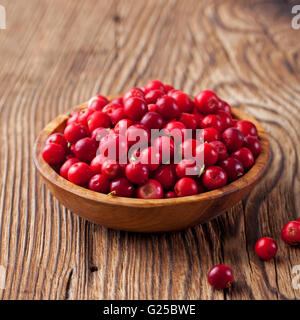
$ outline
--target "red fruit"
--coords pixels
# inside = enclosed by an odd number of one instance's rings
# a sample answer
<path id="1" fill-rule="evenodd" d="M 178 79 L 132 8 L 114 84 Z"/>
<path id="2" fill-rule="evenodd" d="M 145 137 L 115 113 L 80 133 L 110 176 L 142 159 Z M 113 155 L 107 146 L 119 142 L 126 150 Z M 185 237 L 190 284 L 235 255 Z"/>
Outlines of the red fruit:
<path id="1" fill-rule="evenodd" d="M 89 132 L 86 126 L 82 125 L 83 124 L 72 123 L 66 127 L 64 131 L 64 136 L 66 140 L 72 144 L 76 143 L 79 140 L 85 137 L 89 136 Z"/>
<path id="2" fill-rule="evenodd" d="M 182 113 L 179 120 L 182 123 L 186 126 L 186 128 L 194 130 L 197 128 L 198 124 L 198 120 L 196 115 L 194 114 L 186 113 Z"/>
<path id="3" fill-rule="evenodd" d="M 205 169 L 204 173 L 202 176 L 202 182 L 204 187 L 209 190 L 220 188 L 226 185 L 227 181 L 227 175 L 224 169 L 218 166 L 212 166 L 206 169 Z"/>
<path id="4" fill-rule="evenodd" d="M 172 97 L 166 95 L 161 98 L 157 100 L 156 105 L 156 111 L 161 114 L 164 119 L 169 120 L 175 119 L 179 117 L 180 115 L 180 110 L 176 102 Z"/>
<path id="5" fill-rule="evenodd" d="M 170 95 L 176 102 L 181 112 L 185 112 L 188 113 L 192 112 L 194 106 L 193 102 L 188 95 L 182 92 L 182 91 L 177 90 L 170 93 Z"/>
<path id="6" fill-rule="evenodd" d="M 261 145 L 257 137 L 251 136 L 246 136 L 244 140 L 244 144 L 252 153 L 255 159 L 260 153 L 261 151 Z"/>
<path id="7" fill-rule="evenodd" d="M 74 152 L 76 156 L 76 157 L 82 161 L 89 162 L 96 156 L 96 152 L 98 147 L 98 144 L 94 139 L 86 137 L 86 138 L 81 139 L 75 143 Z"/>
<path id="8" fill-rule="evenodd" d="M 119 97 L 115 99 L 110 102 L 114 104 L 116 104 L 114 103 L 121 105 L 119 106 L 123 107 L 123 97 Z"/>
<path id="9" fill-rule="evenodd" d="M 66 153 L 69 151 L 68 144 L 63 134 L 61 133 L 55 133 L 51 135 L 50 135 L 48 139 L 46 140 L 46 144 L 53 143 L 61 145 L 64 149 Z"/>
<path id="10" fill-rule="evenodd" d="M 98 95 L 91 98 L 88 103 L 88 108 L 93 110 L 94 111 L 100 111 L 102 110 L 104 106 L 108 104 L 108 102 L 107 98 L 101 95 Z"/>
<path id="11" fill-rule="evenodd" d="M 130 147 L 134 145 L 139 142 L 139 144 L 143 146 L 143 148 L 147 147 L 150 139 L 150 133 L 148 129 L 142 124 L 134 124 L 127 129 L 126 136 L 128 147 Z"/>
<path id="12" fill-rule="evenodd" d="M 165 95 L 165 92 L 161 90 L 153 90 L 146 93 L 145 98 L 146 102 L 149 104 L 155 104 L 158 99 Z"/>
<path id="13" fill-rule="evenodd" d="M 87 121 L 90 115 L 91 116 L 94 112 L 94 110 L 87 108 L 80 110 L 78 114 L 77 122 L 83 125 L 87 126 Z"/>
<path id="14" fill-rule="evenodd" d="M 106 113 L 109 117 L 111 121 L 112 124 L 114 125 L 120 121 L 121 120 L 125 118 L 125 113 L 124 109 L 121 104 L 114 102 L 116 103 L 111 102 L 103 108 L 102 112 Z"/>
<path id="15" fill-rule="evenodd" d="M 71 124 L 72 123 L 76 123 L 77 121 L 79 112 L 78 111 L 74 113 L 73 113 L 69 119 L 67 121 L 67 125 Z"/>
<path id="16" fill-rule="evenodd" d="M 88 121 L 87 121 L 90 132 L 93 132 L 95 129 L 100 127 L 105 128 L 109 128 L 111 124 L 111 121 L 109 116 L 105 113 L 101 111 L 97 111 L 95 112 L 89 116 Z"/>
<path id="17" fill-rule="evenodd" d="M 210 114 L 209 114 L 202 119 L 201 123 L 201 127 L 203 128 L 207 128 L 211 127 L 214 128 L 220 132 L 222 131 L 223 125 L 221 119 L 218 115 Z"/>
<path id="18" fill-rule="evenodd" d="M 102 138 L 108 135 L 109 133 L 109 129 L 101 127 L 99 127 L 92 131 L 92 133 L 91 138 L 98 142 L 100 142 Z"/>
<path id="19" fill-rule="evenodd" d="M 116 196 L 127 197 L 132 197 L 134 192 L 134 186 L 125 178 L 123 177 L 112 181 L 110 185 L 110 192 L 114 193 Z"/>
<path id="20" fill-rule="evenodd" d="M 177 182 L 175 185 L 174 189 L 177 196 L 180 197 L 189 196 L 194 195 L 198 193 L 198 187 L 196 182 L 192 179 L 187 177 L 184 177 L 177 181 Z"/>
<path id="21" fill-rule="evenodd" d="M 227 128 L 222 134 L 222 140 L 227 148 L 229 152 L 233 152 L 239 149 L 243 146 L 244 142 L 244 138 L 242 134 L 238 129 L 234 128 Z"/>
<path id="22" fill-rule="evenodd" d="M 252 136 L 256 136 L 258 135 L 256 127 L 252 122 L 246 120 L 242 120 L 235 123 L 235 129 L 236 127 L 239 131 L 240 130 L 244 137 L 248 136 L 248 135 Z"/>
<path id="23" fill-rule="evenodd" d="M 173 191 L 169 191 L 165 193 L 164 198 L 176 198 L 177 196 L 175 192 Z"/>
<path id="24" fill-rule="evenodd" d="M 174 156 L 175 150 L 175 146 L 174 142 L 170 137 L 164 136 L 159 136 L 154 142 L 154 148 L 159 151 L 160 154 L 162 158 L 162 162 L 165 163 L 170 161 Z"/>
<path id="25" fill-rule="evenodd" d="M 123 135 L 125 135 L 128 128 L 134 124 L 135 123 L 131 120 L 127 119 L 123 119 L 121 120 L 115 125 L 114 129 L 115 133 Z"/>
<path id="26" fill-rule="evenodd" d="M 173 165 L 161 165 L 155 172 L 154 170 L 153 177 L 154 179 L 160 182 L 163 187 L 163 188 L 167 190 L 172 188 L 174 185 L 176 180 L 176 176 L 175 171 L 172 166 Z"/>
<path id="27" fill-rule="evenodd" d="M 137 191 L 137 195 L 139 198 L 146 199 L 159 199 L 163 198 L 163 190 L 162 186 L 158 181 L 151 179 L 144 184 L 138 187 Z"/>
<path id="28" fill-rule="evenodd" d="M 141 98 L 136 97 L 132 97 L 124 101 L 124 109 L 126 116 L 130 119 L 134 121 L 137 121 L 141 119 L 148 110 L 146 102 Z"/>
<path id="29" fill-rule="evenodd" d="M 164 123 L 164 121 L 162 117 L 159 113 L 149 111 L 151 112 L 147 112 L 142 118 L 140 122 L 142 124 L 150 130 L 153 129 L 160 129 L 163 127 Z"/>
<path id="30" fill-rule="evenodd" d="M 244 169 L 248 170 L 249 169 L 253 166 L 254 162 L 254 158 L 252 152 L 247 148 L 244 147 L 234 152 L 231 156 L 234 158 L 238 159 L 243 165 Z"/>
<path id="31" fill-rule="evenodd" d="M 204 142 L 209 142 L 217 140 L 220 140 L 221 138 L 220 132 L 216 129 L 212 127 L 208 127 L 210 128 L 205 128 L 200 130 L 198 135 L 197 138 L 199 141 Z"/>
<path id="32" fill-rule="evenodd" d="M 221 161 L 227 158 L 228 158 L 227 148 L 226 147 L 224 143 L 220 141 L 213 141 L 209 143 L 209 144 L 214 147 L 218 154 L 218 161 Z"/>
<path id="33" fill-rule="evenodd" d="M 210 91 L 211 90 L 206 90 L 201 92 L 196 96 L 195 101 L 196 106 L 198 111 L 199 112 L 206 115 L 209 114 L 215 113 L 218 111 L 219 99 L 214 92 Z"/>
<path id="34" fill-rule="evenodd" d="M 164 128 L 164 132 L 168 135 L 173 137 L 176 142 L 180 142 L 184 140 L 184 138 L 187 134 L 186 128 L 184 124 L 178 121 L 171 121 L 167 123 Z"/>
<path id="35" fill-rule="evenodd" d="M 156 112 L 156 104 L 148 104 L 148 111 L 151 112 Z"/>
<path id="36" fill-rule="evenodd" d="M 102 165 L 107 159 L 104 155 L 100 154 L 99 154 L 91 161 L 90 166 L 94 174 L 100 174 L 101 172 Z"/>
<path id="37" fill-rule="evenodd" d="M 238 159 L 230 157 L 229 157 L 219 162 L 219 164 L 226 172 L 228 177 L 228 181 L 231 182 L 235 180 L 244 174 L 244 168 L 242 164 Z"/>
<path id="38" fill-rule="evenodd" d="M 142 184 L 146 183 L 149 177 L 149 170 L 147 166 L 147 165 L 141 163 L 136 161 L 135 161 L 128 164 L 127 165 L 125 169 L 125 174 L 127 179 L 131 182 L 135 184 Z"/>
<path id="39" fill-rule="evenodd" d="M 291 221 L 285 225 L 282 229 L 281 232 L 281 236 L 283 241 L 290 245 L 300 245 L 300 222 L 298 221 Z"/>
<path id="40" fill-rule="evenodd" d="M 182 159 L 190 159 L 196 155 L 196 149 L 200 144 L 201 143 L 197 140 L 193 139 L 186 139 L 181 145 L 180 147 Z"/>
<path id="41" fill-rule="evenodd" d="M 214 288 L 218 290 L 220 290 L 231 287 L 233 280 L 233 273 L 231 268 L 223 264 L 219 264 L 210 269 L 209 273 L 208 274 L 208 281 L 210 285 Z"/>
<path id="42" fill-rule="evenodd" d="M 101 167 L 101 171 L 102 175 L 106 176 L 109 180 L 113 180 L 121 177 L 123 173 L 123 171 L 121 167 L 118 162 L 114 160 L 109 159 L 104 161 Z"/>
<path id="43" fill-rule="evenodd" d="M 99 148 L 100 154 L 102 154 L 106 157 L 110 159 L 117 160 L 121 163 L 126 163 L 127 161 L 127 154 L 128 148 L 127 144 L 126 137 L 119 135 L 115 133 L 112 133 L 107 136 L 106 136 L 100 141 Z"/>
<path id="44" fill-rule="evenodd" d="M 131 89 L 124 94 L 123 99 L 123 103 L 124 105 L 125 101 L 129 99 L 130 98 L 135 97 L 144 99 L 144 92 L 139 88 L 133 88 Z"/>
<path id="45" fill-rule="evenodd" d="M 153 147 L 150 147 L 146 148 L 142 151 L 140 156 L 139 159 L 141 162 L 142 163 L 147 165 L 149 170 L 152 171 L 156 170 L 159 166 L 161 162 L 161 156 L 159 152 Z"/>
<path id="46" fill-rule="evenodd" d="M 160 90 L 164 92 L 166 92 L 165 88 L 162 82 L 161 82 L 157 80 L 153 80 L 153 81 L 148 82 L 146 86 L 145 87 L 145 92 L 147 93 L 153 90 Z"/>
<path id="47" fill-rule="evenodd" d="M 88 164 L 84 162 L 77 162 L 70 167 L 68 171 L 68 180 L 73 183 L 80 186 L 84 186 L 87 185 L 90 179 L 93 175 L 94 174 L 92 170 Z"/>
<path id="48" fill-rule="evenodd" d="M 174 90 L 173 86 L 169 85 L 170 84 L 165 84 L 164 86 L 167 93 L 172 90 Z"/>
<path id="49" fill-rule="evenodd" d="M 63 164 L 60 169 L 60 174 L 63 178 L 68 179 L 68 172 L 70 167 L 75 163 L 79 162 L 79 159 L 75 158 L 71 158 L 69 159 L 63 163 Z"/>
<path id="50" fill-rule="evenodd" d="M 201 171 L 201 166 L 194 160 L 189 159 L 191 160 L 184 159 L 186 160 L 182 160 L 177 164 L 176 169 L 176 174 L 178 178 L 181 178 L 186 176 L 193 177 L 198 177 Z"/>
<path id="51" fill-rule="evenodd" d="M 54 165 L 61 163 L 65 158 L 65 151 L 62 145 L 60 144 L 52 143 L 50 143 L 45 145 L 42 151 L 42 156 L 45 161 L 49 164 Z"/>
<path id="52" fill-rule="evenodd" d="M 226 102 L 222 100 L 220 100 L 219 105 L 218 111 L 224 111 L 230 115 L 231 115 L 231 106 Z"/>
<path id="53" fill-rule="evenodd" d="M 107 194 L 109 192 L 110 188 L 110 182 L 108 178 L 105 175 L 101 174 L 96 174 L 90 179 L 89 184 L 89 189 L 94 191 Z"/>
<path id="54" fill-rule="evenodd" d="M 221 120 L 222 124 L 222 130 L 220 131 L 223 131 L 230 127 L 234 126 L 233 125 L 231 115 L 224 111 L 218 111 L 217 115 L 218 115 Z"/>
<path id="55" fill-rule="evenodd" d="M 275 257 L 278 248 L 277 244 L 275 240 L 269 237 L 263 237 L 256 242 L 255 247 L 255 251 L 258 256 L 262 259 L 265 260 L 269 260 Z"/>
<path id="56" fill-rule="evenodd" d="M 218 154 L 216 150 L 213 146 L 208 143 L 205 142 L 205 143 L 199 145 L 196 149 L 196 155 L 200 161 L 205 164 L 206 168 L 207 167 L 214 165 L 218 160 Z"/>

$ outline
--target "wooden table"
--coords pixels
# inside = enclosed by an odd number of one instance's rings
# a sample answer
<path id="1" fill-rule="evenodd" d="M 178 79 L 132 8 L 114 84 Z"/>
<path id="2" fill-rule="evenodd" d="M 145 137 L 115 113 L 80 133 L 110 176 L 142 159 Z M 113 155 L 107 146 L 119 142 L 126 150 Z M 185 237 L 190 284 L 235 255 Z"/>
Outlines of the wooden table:
<path id="1" fill-rule="evenodd" d="M 1 131 L 0 166 L 1 170 L 0 263 L 6 270 L 6 289 L 0 291 L 1 299 L 295 299 L 300 298 L 300 291 L 291 287 L 293 265 L 300 265 L 300 250 L 286 246 L 280 239 L 281 226 L 300 215 L 299 133 L 300 123 L 300 31 L 291 28 L 291 5 L 284 1 L 210 1 L 188 0 L 169 1 L 123 0 L 116 1 L 106 0 L 0 0 L 7 13 L 7 30 L 0 30 L 0 103 Z M 98 93 L 106 94 L 122 92 L 135 85 L 142 85 L 155 77 L 193 94 L 207 88 L 215 90 L 223 99 L 255 116 L 262 123 L 268 134 L 272 147 L 271 159 L 268 170 L 263 179 L 245 200 L 220 217 L 207 224 L 173 234 L 135 234 L 110 230 L 90 223 L 75 216 L 54 199 L 37 175 L 32 159 L 34 139 L 45 124 L 60 113 Z M 236 279 L 233 290 L 216 292 L 207 284 L 207 272 L 214 264 L 225 263 L 233 268 Z M 260 236 L 273 236 L 278 242 L 279 250 L 275 261 L 263 262 L 256 257 L 253 247 Z"/>

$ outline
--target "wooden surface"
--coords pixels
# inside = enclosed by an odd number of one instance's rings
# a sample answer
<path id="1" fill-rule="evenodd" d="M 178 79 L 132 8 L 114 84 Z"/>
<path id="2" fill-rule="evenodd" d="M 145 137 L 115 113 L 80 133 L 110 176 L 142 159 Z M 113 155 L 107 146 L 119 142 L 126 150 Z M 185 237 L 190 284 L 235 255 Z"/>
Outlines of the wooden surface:
<path id="1" fill-rule="evenodd" d="M 300 30 L 291 29 L 291 1 L 205 1 L 193 0 L 164 1 L 122 0 L 116 1 L 80 0 L 0 0 L 7 10 L 7 30 L 0 30 L 0 105 L 1 129 L 0 167 L 1 171 L 0 264 L 7 269 L 5 290 L 0 290 L 1 299 L 157 299 L 300 299 L 300 291 L 291 288 L 292 267 L 300 263 L 300 250 L 286 247 L 280 239 L 281 226 L 300 214 L 299 150 L 300 104 Z M 97 93 L 121 92 L 134 85 L 142 85 L 152 78 L 158 78 L 192 94 L 206 88 L 214 89 L 221 97 L 235 106 L 242 108 L 262 122 L 269 136 L 272 148 L 270 167 L 261 181 L 245 200 L 220 217 L 210 223 L 177 233 L 154 235 L 134 234 L 109 230 L 82 220 L 61 206 L 51 195 L 35 171 L 33 161 L 33 143 L 37 134 L 53 117 Z M 226 263 L 233 268 L 236 280 L 232 291 L 216 292 L 209 287 L 206 277 L 208 270 L 217 263 Z M 255 255 L 253 247 L 259 236 L 272 236 L 278 241 L 279 251 L 275 261 L 261 262 Z"/>

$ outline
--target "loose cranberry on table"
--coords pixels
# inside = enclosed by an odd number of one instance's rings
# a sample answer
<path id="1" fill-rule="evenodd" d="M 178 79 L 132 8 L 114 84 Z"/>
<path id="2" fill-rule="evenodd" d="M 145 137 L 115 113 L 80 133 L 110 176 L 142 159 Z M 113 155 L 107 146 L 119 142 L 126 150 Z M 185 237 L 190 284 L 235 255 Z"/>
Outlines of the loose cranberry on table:
<path id="1" fill-rule="evenodd" d="M 227 148 L 229 152 L 233 152 L 239 149 L 243 146 L 244 142 L 244 138 L 242 134 L 238 129 L 234 128 L 228 128 L 222 133 L 222 137 L 221 137 L 223 142 Z"/>
<path id="2" fill-rule="evenodd" d="M 136 161 L 135 161 L 128 164 L 125 169 L 125 174 L 127 179 L 131 182 L 135 184 L 143 184 L 148 180 L 149 176 L 149 170 L 147 166 L 147 165 L 141 163 Z"/>
<path id="3" fill-rule="evenodd" d="M 107 98 L 101 95 L 98 95 L 91 98 L 88 103 L 88 108 L 93 110 L 94 111 L 100 111 L 102 110 L 104 106 L 108 104 L 108 102 Z"/>
<path id="4" fill-rule="evenodd" d="M 246 136 L 244 140 L 244 144 L 252 153 L 255 159 L 260 153 L 261 149 L 261 145 L 257 137 L 251 136 Z"/>
<path id="5" fill-rule="evenodd" d="M 220 188 L 226 185 L 227 181 L 227 175 L 226 171 L 222 168 L 218 166 L 212 166 L 205 169 L 205 170 L 202 176 L 202 183 L 205 188 L 209 190 Z"/>
<path id="6" fill-rule="evenodd" d="M 225 171 L 226 173 L 228 178 L 228 182 L 231 182 L 237 179 L 244 174 L 244 169 L 243 165 L 238 159 L 230 157 L 227 158 L 223 160 L 218 163 L 220 167 L 222 167 Z"/>
<path id="7" fill-rule="evenodd" d="M 172 97 L 166 95 L 161 98 L 157 100 L 156 105 L 156 111 L 161 114 L 162 117 L 167 120 L 177 119 L 180 115 L 180 110 L 176 102 Z"/>
<path id="8" fill-rule="evenodd" d="M 178 197 L 183 197 L 187 196 L 196 195 L 198 192 L 198 187 L 196 182 L 191 178 L 187 177 L 184 177 L 179 180 L 176 183 L 174 187 L 175 192 Z"/>
<path id="9" fill-rule="evenodd" d="M 253 166 L 254 162 L 254 158 L 252 153 L 248 148 L 244 147 L 240 149 L 231 154 L 232 157 L 237 159 L 242 163 L 245 170 L 247 170 L 251 168 Z"/>
<path id="10" fill-rule="evenodd" d="M 89 136 L 89 132 L 87 127 L 81 124 L 75 123 L 71 123 L 65 128 L 64 132 L 64 136 L 67 141 L 73 144 L 77 142 L 79 140 L 85 137 L 87 137 Z"/>
<path id="11" fill-rule="evenodd" d="M 137 195 L 139 198 L 146 199 L 159 199 L 163 198 L 164 193 L 163 192 L 163 188 L 161 184 L 157 181 L 153 179 L 150 179 L 144 184 L 138 187 L 137 191 Z"/>
<path id="12" fill-rule="evenodd" d="M 213 141 L 209 142 L 209 144 L 214 147 L 218 154 L 218 161 L 221 161 L 227 158 L 228 158 L 229 155 L 228 154 L 227 149 L 223 142 L 219 141 Z"/>
<path id="13" fill-rule="evenodd" d="M 235 124 L 235 128 L 237 128 L 243 135 L 245 137 L 249 135 L 252 136 L 256 136 L 258 135 L 256 127 L 252 122 L 245 120 L 240 120 L 242 121 L 237 121 Z"/>
<path id="14" fill-rule="evenodd" d="M 88 183 L 90 179 L 94 174 L 92 170 L 88 164 L 84 162 L 77 162 L 70 167 L 68 171 L 68 180 L 73 183 L 80 186 L 86 186 Z"/>
<path id="15" fill-rule="evenodd" d="M 96 155 L 98 144 L 94 139 L 87 137 L 77 141 L 74 148 L 74 152 L 77 158 L 81 160 L 81 161 L 90 162 Z"/>
<path id="16" fill-rule="evenodd" d="M 231 287 L 233 280 L 233 272 L 231 268 L 226 265 L 222 264 L 219 264 L 210 269 L 209 273 L 208 274 L 208 281 L 210 285 L 214 288 L 218 290 L 220 290 Z"/>
<path id="17" fill-rule="evenodd" d="M 124 107 L 125 115 L 131 120 L 135 121 L 139 121 L 144 115 L 148 110 L 147 104 L 145 100 L 141 98 L 136 97 L 132 97 L 124 101 Z"/>
<path id="18" fill-rule="evenodd" d="M 80 160 L 76 158 L 71 158 L 67 160 L 63 163 L 63 164 L 60 169 L 60 174 L 63 178 L 68 179 L 68 172 L 70 167 L 75 163 L 79 162 Z"/>
<path id="19" fill-rule="evenodd" d="M 89 189 L 94 191 L 107 194 L 109 192 L 110 188 L 110 181 L 105 175 L 101 174 L 96 174 L 90 179 L 89 184 Z"/>
<path id="20" fill-rule="evenodd" d="M 49 143 L 45 145 L 42 151 L 42 156 L 45 161 L 49 164 L 54 165 L 61 163 L 65 158 L 65 152 L 64 147 L 60 144 L 53 143 Z"/>
<path id="21" fill-rule="evenodd" d="M 218 111 L 219 99 L 214 92 L 213 92 L 209 90 L 206 90 L 201 92 L 196 96 L 195 101 L 196 107 L 198 111 L 199 112 L 205 115 L 209 114 L 213 114 L 217 112 Z"/>
<path id="22" fill-rule="evenodd" d="M 117 196 L 126 197 L 132 197 L 134 193 L 134 187 L 126 178 L 122 177 L 123 178 L 116 179 L 112 181 L 111 180 L 110 188 L 110 192 L 115 195 Z"/>
<path id="23" fill-rule="evenodd" d="M 281 233 L 282 240 L 289 245 L 294 246 L 300 245 L 300 222 L 298 221 L 291 221 L 288 223 L 282 228 Z"/>
<path id="24" fill-rule="evenodd" d="M 163 187 L 163 188 L 167 190 L 172 188 L 175 184 L 176 180 L 176 174 L 174 168 L 171 166 L 173 165 L 163 165 L 153 172 L 152 177 L 156 180 L 160 182 Z"/>
<path id="25" fill-rule="evenodd" d="M 269 260 L 275 257 L 275 256 L 277 252 L 278 248 L 277 244 L 275 240 L 269 237 L 263 237 L 256 242 L 255 247 L 255 251 L 258 256 L 262 259 L 265 260 Z"/>
<path id="26" fill-rule="evenodd" d="M 214 141 L 222 139 L 221 138 L 220 132 L 216 129 L 212 127 L 208 127 L 208 128 L 201 129 L 198 134 L 197 139 L 202 142 L 209 142 Z"/>
<path id="27" fill-rule="evenodd" d="M 68 147 L 68 143 L 65 138 L 63 134 L 61 133 L 55 133 L 51 135 L 50 136 L 46 141 L 46 144 L 55 143 L 61 145 L 64 149 L 67 154 L 69 148 Z"/>

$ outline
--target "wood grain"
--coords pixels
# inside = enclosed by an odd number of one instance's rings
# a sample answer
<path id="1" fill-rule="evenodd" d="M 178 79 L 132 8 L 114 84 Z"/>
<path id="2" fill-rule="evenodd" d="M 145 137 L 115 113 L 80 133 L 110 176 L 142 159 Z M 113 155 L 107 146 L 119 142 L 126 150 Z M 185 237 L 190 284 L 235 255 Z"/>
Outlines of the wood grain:
<path id="1" fill-rule="evenodd" d="M 0 0 L 7 10 L 7 30 L 0 30 L 0 105 L 1 131 L 0 166 L 1 170 L 0 225 L 0 264 L 7 268 L 6 289 L 0 291 L 1 299 L 227 299 L 300 299 L 300 290 L 293 290 L 291 283 L 291 268 L 300 263 L 299 249 L 287 248 L 280 239 L 280 229 L 284 223 L 299 216 L 300 211 L 299 150 L 300 55 L 299 30 L 291 29 L 291 1 L 247 1 L 147 0 L 83 1 L 61 0 Z M 205 88 L 214 89 L 223 99 L 253 115 L 262 122 L 270 139 L 272 151 L 269 169 L 261 181 L 245 200 L 220 217 L 209 223 L 181 232 L 157 235 L 147 235 L 113 231 L 90 223 L 75 216 L 55 200 L 37 176 L 33 162 L 33 143 L 39 131 L 54 117 L 97 93 L 121 92 L 134 85 L 141 85 L 155 77 L 193 94 Z M 233 267 L 236 281 L 233 290 L 217 292 L 212 290 L 207 283 L 206 275 L 210 267 L 218 263 L 225 263 Z M 273 236 L 279 243 L 279 252 L 275 261 L 261 262 L 255 255 L 253 247 L 259 236 Z"/>

